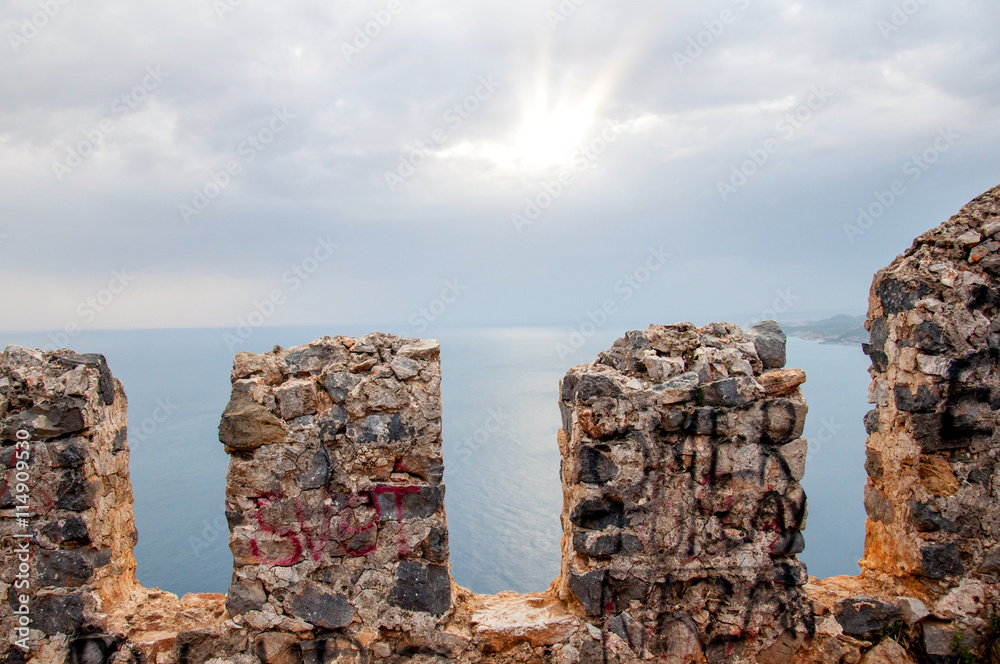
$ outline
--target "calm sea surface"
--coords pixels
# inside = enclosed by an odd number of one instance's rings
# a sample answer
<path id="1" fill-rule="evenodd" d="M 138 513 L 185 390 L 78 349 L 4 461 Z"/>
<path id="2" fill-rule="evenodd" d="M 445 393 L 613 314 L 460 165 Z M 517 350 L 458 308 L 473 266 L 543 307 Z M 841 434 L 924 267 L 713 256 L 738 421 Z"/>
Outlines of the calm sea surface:
<path id="1" fill-rule="evenodd" d="M 442 341 L 446 506 L 450 530 L 452 571 L 458 583 L 480 593 L 545 590 L 558 573 L 561 499 L 559 472 L 557 386 L 568 367 L 591 361 L 599 350 L 607 348 L 618 334 L 600 332 L 569 356 L 560 357 L 555 344 L 568 342 L 565 330 L 528 328 L 439 330 L 432 335 Z M 81 333 L 68 344 L 76 351 L 104 353 L 115 376 L 123 381 L 128 396 L 131 467 L 139 541 L 135 551 L 141 583 L 175 592 L 226 592 L 232 568 L 223 503 L 228 459 L 216 437 L 219 418 L 229 398 L 229 375 L 233 354 L 223 341 L 223 329 L 94 331 Z M 863 470 L 868 360 L 857 347 L 825 345 L 792 338 L 788 342 L 788 366 L 804 368 L 809 377 L 803 389 L 810 408 L 805 431 L 811 446 L 804 483 L 810 501 L 804 560 L 813 576 L 855 574 L 864 543 Z M 292 347 L 326 334 L 362 335 L 370 329 L 259 328 L 244 347 L 259 353 L 277 344 Z M 0 344 L 52 348 L 54 343 L 43 333 L 0 334 Z"/>

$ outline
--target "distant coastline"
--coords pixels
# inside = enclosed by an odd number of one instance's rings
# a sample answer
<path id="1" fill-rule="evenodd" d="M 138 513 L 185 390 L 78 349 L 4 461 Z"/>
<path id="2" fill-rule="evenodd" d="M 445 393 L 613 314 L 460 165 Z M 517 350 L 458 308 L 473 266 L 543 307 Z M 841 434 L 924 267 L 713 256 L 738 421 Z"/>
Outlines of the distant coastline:
<path id="1" fill-rule="evenodd" d="M 845 315 L 839 315 L 822 320 L 799 323 L 783 323 L 782 326 L 787 335 L 807 340 L 818 341 L 825 344 L 848 345 L 858 345 L 868 342 L 869 336 L 864 327 L 866 316 L 862 315 L 853 316 Z"/>

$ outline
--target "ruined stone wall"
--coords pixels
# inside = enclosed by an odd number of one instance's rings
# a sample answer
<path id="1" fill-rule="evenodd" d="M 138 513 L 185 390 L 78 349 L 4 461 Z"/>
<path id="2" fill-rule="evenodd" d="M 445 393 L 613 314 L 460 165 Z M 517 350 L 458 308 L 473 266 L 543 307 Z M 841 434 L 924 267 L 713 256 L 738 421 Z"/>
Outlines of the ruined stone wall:
<path id="1" fill-rule="evenodd" d="M 1000 481 L 996 427 L 1000 401 L 1000 195 L 1000 188 L 980 197 L 875 276 L 870 302 L 872 376 L 865 504 L 869 514 L 863 572 L 859 577 L 810 578 L 798 560 L 805 520 L 802 371 L 785 368 L 784 336 L 773 322 L 742 331 L 732 324 L 655 326 L 628 334 L 592 363 L 570 370 L 560 386 L 563 513 L 562 570 L 549 592 L 476 596 L 451 581 L 444 505 L 439 350 L 437 343 L 378 334 L 320 339 L 300 348 L 237 356 L 219 437 L 232 457 L 225 498 L 235 564 L 229 595 L 174 595 L 136 585 L 124 393 L 101 356 L 7 348 L 0 362 L 0 658 L 6 664 L 170 664 L 499 663 L 606 664 L 644 661 L 777 664 L 954 662 L 958 645 L 992 664 L 1000 661 L 997 624 L 1000 574 Z M 27 648 L 18 642 L 21 604 L 27 605 Z"/>
<path id="2" fill-rule="evenodd" d="M 1000 499 L 998 412 L 1000 405 L 1000 190 L 993 190 L 971 202 L 958 215 L 914 240 L 913 246 L 874 277 L 869 303 L 871 342 L 865 348 L 872 361 L 869 400 L 877 406 L 864 418 L 868 433 L 865 502 L 868 514 L 865 556 L 861 563 L 870 576 L 891 578 L 910 587 L 934 612 L 923 627 L 934 632 L 953 619 L 950 631 L 962 630 L 968 636 L 987 633 L 987 606 L 996 604 L 1000 569 Z"/>
<path id="3" fill-rule="evenodd" d="M 627 334 L 593 364 L 573 368 L 561 382 L 563 485 L 563 570 L 558 584 L 561 595 L 579 602 L 589 621 L 606 633 L 605 646 L 627 661 L 631 658 L 665 657 L 673 661 L 744 661 L 771 644 L 787 630 L 804 636 L 812 632 L 812 613 L 804 597 L 806 570 L 794 557 L 802 549 L 807 500 L 799 482 L 804 474 L 807 443 L 801 437 L 807 408 L 798 387 L 806 378 L 801 370 L 785 370 L 785 335 L 771 322 L 744 332 L 732 324 L 654 326 Z"/>
<path id="4" fill-rule="evenodd" d="M 112 378 L 103 356 L 30 350 L 11 346 L 0 357 L 0 518 L 0 598 L 0 620 L 9 649 L 16 642 L 37 651 L 47 635 L 63 634 L 63 644 L 105 652 L 111 645 L 104 637 L 107 609 L 129 597 L 135 587 L 133 547 L 136 540 L 128 466 L 125 396 L 120 382 Z"/>
<path id="5" fill-rule="evenodd" d="M 225 501 L 236 565 L 226 607 L 236 623 L 258 632 L 273 630 L 302 633 L 315 629 L 344 630 L 345 636 L 373 652 L 389 653 L 382 634 L 389 632 L 405 642 L 407 633 L 433 639 L 453 600 L 448 563 L 448 533 L 444 509 L 439 345 L 432 341 L 402 340 L 386 334 L 370 334 L 358 339 L 329 336 L 306 346 L 259 355 L 241 353 L 234 361 L 232 398 L 221 420 L 220 437 L 231 457 Z"/>

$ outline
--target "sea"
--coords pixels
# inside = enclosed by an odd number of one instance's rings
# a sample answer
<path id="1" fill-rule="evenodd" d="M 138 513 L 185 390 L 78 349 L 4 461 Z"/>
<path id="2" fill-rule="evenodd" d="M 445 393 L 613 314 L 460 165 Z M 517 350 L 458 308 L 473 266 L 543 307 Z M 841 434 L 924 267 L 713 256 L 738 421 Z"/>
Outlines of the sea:
<path id="1" fill-rule="evenodd" d="M 620 334 L 601 329 L 585 339 L 554 328 L 443 328 L 430 335 L 441 341 L 446 504 L 453 576 L 459 584 L 479 593 L 540 591 L 548 588 L 559 572 L 562 500 L 557 442 L 559 379 L 573 366 L 589 363 Z M 180 595 L 190 592 L 227 592 L 233 566 L 223 505 L 228 458 L 218 440 L 219 418 L 229 399 L 233 329 L 81 330 L 68 343 L 49 333 L 0 333 L 0 348 L 9 344 L 51 349 L 66 345 L 80 353 L 104 353 L 113 374 L 123 382 L 128 399 L 130 466 L 139 539 L 135 551 L 141 583 Z M 833 345 L 789 337 L 786 366 L 805 369 L 808 378 L 802 389 L 809 406 L 804 436 L 810 441 L 804 485 L 809 498 L 803 560 L 812 576 L 856 575 L 864 544 L 865 429 L 869 362 L 858 345 Z M 276 345 L 292 347 L 325 335 L 359 336 L 374 330 L 357 328 L 277 327 L 256 329 L 237 349 L 263 353 Z"/>

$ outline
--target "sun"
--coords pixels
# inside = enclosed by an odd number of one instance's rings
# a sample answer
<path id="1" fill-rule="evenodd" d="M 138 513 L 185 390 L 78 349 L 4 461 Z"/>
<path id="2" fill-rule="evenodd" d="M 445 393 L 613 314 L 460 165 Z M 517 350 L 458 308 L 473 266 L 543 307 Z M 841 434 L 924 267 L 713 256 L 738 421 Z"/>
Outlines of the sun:
<path id="1" fill-rule="evenodd" d="M 544 167 L 568 164 L 587 138 L 587 133 L 595 121 L 594 114 L 586 103 L 572 106 L 561 106 L 554 108 L 539 108 L 527 114 L 515 137 L 512 148 L 518 159 L 526 165 Z"/>

